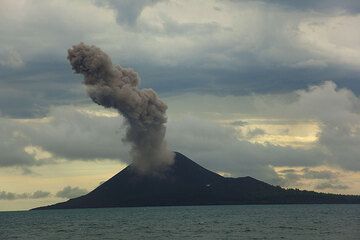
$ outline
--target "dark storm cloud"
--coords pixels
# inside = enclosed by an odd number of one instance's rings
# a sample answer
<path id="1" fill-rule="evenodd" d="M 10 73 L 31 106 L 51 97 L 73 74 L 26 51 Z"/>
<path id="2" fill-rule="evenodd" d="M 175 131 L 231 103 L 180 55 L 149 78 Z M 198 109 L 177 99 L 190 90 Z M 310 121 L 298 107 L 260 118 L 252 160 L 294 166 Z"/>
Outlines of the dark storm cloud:
<path id="1" fill-rule="evenodd" d="M 360 71 L 353 69 L 345 69 L 339 66 L 330 65 L 329 67 L 321 69 L 316 69 L 310 68 L 306 69 L 296 69 L 289 67 L 279 66 L 272 68 L 268 66 L 262 66 L 254 67 L 249 61 L 249 66 L 240 67 L 236 69 L 228 69 L 219 67 L 201 68 L 189 65 L 163 66 L 151 63 L 138 63 L 134 62 L 133 65 L 145 81 L 142 84 L 143 87 L 152 87 L 161 94 L 166 95 L 171 95 L 186 92 L 208 93 L 218 95 L 246 95 L 254 93 L 260 94 L 283 93 L 306 88 L 310 85 L 318 85 L 325 81 L 330 79 L 336 83 L 339 87 L 345 87 L 351 90 L 357 94 L 360 94 L 360 84 L 357 83 L 360 78 Z M 238 58 L 243 57 L 239 54 Z M 171 76 L 171 81 L 168 77 Z"/>
<path id="2" fill-rule="evenodd" d="M 77 84 L 71 81 L 74 77 L 71 73 L 71 69 L 65 60 L 64 61 L 44 62 L 30 62 L 23 68 L 14 70 L 10 69 L 0 69 L 0 113 L 4 116 L 19 118 L 28 118 L 45 116 L 48 111 L 49 106 L 71 104 L 87 101 L 81 87 Z"/>
<path id="3" fill-rule="evenodd" d="M 201 69 L 190 66 L 170 66 L 166 67 L 150 62 L 144 63 L 134 62 L 129 64 L 135 67 L 144 80 L 141 85 L 146 88 L 150 87 L 154 89 L 162 96 L 175 95 L 186 92 L 208 93 L 218 95 L 245 95 L 255 93 L 282 93 L 305 88 L 309 85 L 316 85 L 327 79 L 331 79 L 340 87 L 350 88 L 355 94 L 360 94 L 360 84 L 358 84 L 360 77 L 360 71 L 344 69 L 334 66 L 323 69 L 304 69 L 280 68 L 275 69 L 261 68 L 257 69 L 251 68 L 241 68 L 237 70 L 221 69 Z M 72 80 L 77 77 L 80 81 L 81 76 L 72 76 L 70 68 L 65 62 L 28 64 L 23 70 L 8 70 L 0 71 L 0 114 L 7 116 L 21 118 L 44 116 L 48 110 L 49 106 L 82 103 L 89 103 L 82 88 Z M 41 65 L 46 66 L 42 70 Z"/>
<path id="4" fill-rule="evenodd" d="M 69 70 L 69 66 L 63 59 L 63 50 L 72 42 L 82 39 L 103 39 L 104 34 L 114 33 L 100 42 L 100 46 L 115 46 L 114 42 L 120 41 L 120 50 L 114 47 L 113 57 L 123 56 L 123 50 L 127 54 L 121 62 L 136 69 L 144 80 L 142 87 L 152 87 L 162 96 L 173 95 L 183 92 L 204 92 L 219 95 L 242 95 L 254 93 L 270 93 L 287 92 L 306 87 L 310 84 L 317 84 L 326 80 L 332 80 L 342 87 L 347 87 L 359 95 L 360 89 L 358 82 L 360 75 L 358 68 L 350 67 L 338 60 L 337 53 L 335 57 L 311 46 L 305 49 L 295 36 L 302 35 L 297 30 L 302 20 L 313 16 L 307 13 L 298 18 L 287 15 L 288 8 L 301 11 L 318 6 L 352 9 L 355 13 L 359 5 L 358 1 L 264 1 L 266 4 L 245 4 L 249 1 L 239 1 L 242 5 L 231 6 L 234 16 L 226 15 L 231 20 L 229 24 L 225 24 L 211 16 L 205 21 L 199 21 L 193 16 L 182 21 L 165 12 L 157 13 L 156 6 L 159 1 L 144 0 L 138 1 L 97 1 L 97 6 L 83 2 L 79 5 L 59 2 L 60 6 L 69 4 L 79 17 L 71 24 L 67 25 L 65 20 L 68 16 L 58 10 L 54 4 L 43 4 L 47 10 L 45 17 L 50 21 L 40 21 L 32 16 L 37 16 L 39 7 L 35 3 L 20 10 L 25 13 L 23 22 L 10 21 L 6 16 L 0 19 L 0 27 L 8 38 L 0 39 L 1 45 L 10 47 L 0 51 L 0 112 L 4 115 L 21 118 L 43 116 L 51 105 L 60 105 L 87 101 L 80 86 L 75 84 Z M 121 26 L 116 25 L 115 19 L 103 21 L 100 17 L 91 24 L 83 24 L 93 20 L 87 18 L 89 9 L 95 12 L 100 9 L 99 14 L 103 14 L 104 5 L 118 12 L 117 19 Z M 146 20 L 137 22 L 139 16 L 146 7 L 154 7 L 154 12 L 161 20 L 158 28 L 152 28 L 152 22 Z M 237 22 L 236 17 L 255 10 L 257 14 L 249 15 L 249 30 Z M 165 46 L 153 46 L 160 39 L 164 40 Z M 222 9 L 226 9 L 229 1 L 221 1 Z M 264 17 L 268 12 L 276 14 L 270 19 Z M 60 46 L 55 39 L 66 37 Z M 34 46 L 31 53 L 24 54 L 30 49 L 23 46 Z M 328 21 L 319 19 L 319 25 L 324 24 Z M 38 43 L 48 42 L 47 48 Z M 356 45 L 348 47 L 357 52 Z M 320 51 L 319 56 L 310 50 Z M 278 9 L 284 12 L 276 16 Z M 334 13 L 326 17 L 337 17 Z M 341 41 L 333 44 L 341 46 Z M 272 4 L 276 8 L 267 8 Z M 353 39 L 349 34 L 346 39 Z M 162 4 L 162 8 L 166 8 L 166 4 Z M 39 23 L 43 27 L 38 30 Z M 122 25 L 128 26 L 123 30 Z M 250 1 L 257 3 L 262 1 Z"/>
<path id="5" fill-rule="evenodd" d="M 206 93 L 217 95 L 246 95 L 254 93 L 259 94 L 284 93 L 299 89 L 303 89 L 310 85 L 320 84 L 325 80 L 330 79 L 335 82 L 341 87 L 346 87 L 358 94 L 360 93 L 360 86 L 357 81 L 360 77 L 360 71 L 345 69 L 341 67 L 331 65 L 325 68 L 319 69 L 310 68 L 300 69 L 296 69 L 291 67 L 277 66 L 273 68 L 264 65 L 255 67 L 256 64 L 241 54 L 235 57 L 239 59 L 243 58 L 248 60 L 248 65 L 233 69 L 229 69 L 219 66 L 205 67 L 193 66 L 191 61 L 172 66 L 163 66 L 152 61 L 146 62 L 142 61 L 127 63 L 136 69 L 145 81 L 142 82 L 142 86 L 154 88 L 160 95 L 165 96 L 174 95 L 185 92 Z M 207 63 L 204 61 L 200 64 Z"/>

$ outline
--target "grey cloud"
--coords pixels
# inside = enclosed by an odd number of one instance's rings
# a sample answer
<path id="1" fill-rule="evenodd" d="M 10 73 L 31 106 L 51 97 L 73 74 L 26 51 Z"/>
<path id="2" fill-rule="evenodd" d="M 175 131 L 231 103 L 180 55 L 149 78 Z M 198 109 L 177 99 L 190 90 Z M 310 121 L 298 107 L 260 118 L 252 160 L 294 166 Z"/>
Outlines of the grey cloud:
<path id="1" fill-rule="evenodd" d="M 311 180 L 322 181 L 315 186 L 315 189 L 321 189 L 322 185 L 324 190 L 328 184 L 329 187 L 331 182 L 333 186 L 340 186 L 342 185 L 337 183 L 339 183 L 340 179 L 340 175 L 336 172 L 327 170 L 313 170 L 309 168 L 304 168 L 300 170 L 290 169 L 284 169 L 278 172 L 281 174 L 282 180 L 282 185 L 287 186 L 301 185 L 302 180 Z M 335 187 L 332 189 L 336 189 Z"/>
<path id="2" fill-rule="evenodd" d="M 126 65 L 136 67 L 144 80 L 143 87 L 152 87 L 162 95 L 175 95 L 182 92 L 197 92 L 221 95 L 243 95 L 255 93 L 272 93 L 287 92 L 303 88 L 310 84 L 316 84 L 330 78 L 340 86 L 344 86 L 359 94 L 360 88 L 358 81 L 360 76 L 358 68 L 352 68 L 324 54 L 317 54 L 301 45 L 295 36 L 299 36 L 298 27 L 302 20 L 313 16 L 309 13 L 288 14 L 287 9 L 268 8 L 268 4 L 259 4 L 254 6 L 245 1 L 241 1 L 241 6 L 237 7 L 225 2 L 219 3 L 230 21 L 227 25 L 219 20 L 197 21 L 192 18 L 182 22 L 165 13 L 165 17 L 160 16 L 165 27 L 163 31 L 141 31 L 128 33 L 136 28 L 135 26 L 117 31 L 114 30 L 115 21 L 100 17 L 104 9 L 93 5 L 91 1 L 74 4 L 69 1 L 58 1 L 54 4 L 44 3 L 39 8 L 39 3 L 25 4 L 17 11 L 2 11 L 0 25 L 2 32 L 1 46 L 5 46 L 0 55 L 7 55 L 8 49 L 15 49 L 25 65 L 18 69 L 1 67 L 0 76 L 0 111 L 5 115 L 16 117 L 29 117 L 44 116 L 50 106 L 87 101 L 80 87 L 71 80 L 69 67 L 64 58 L 64 49 L 80 39 L 89 40 L 109 50 Z M 119 6 L 119 10 L 124 12 L 118 16 L 131 16 L 122 21 L 127 25 L 134 23 L 144 7 L 155 6 L 153 1 L 109 1 L 107 6 Z M 257 13 L 247 17 L 246 26 L 240 25 L 242 14 L 255 9 Z M 25 12 L 23 21 L 11 21 L 6 16 L 15 16 L 21 12 Z M 146 18 L 137 29 L 148 29 Z M 107 37 L 105 42 L 99 39 L 110 32 L 114 32 L 114 36 Z M 39 9 L 45 9 L 40 13 L 47 21 L 38 20 Z M 70 22 L 66 20 L 70 15 L 79 17 Z M 271 19 L 266 17 L 269 12 L 274 13 Z M 342 4 L 331 1 L 329 6 Z M 89 10 L 98 17 L 93 17 L 88 14 Z M 301 4 L 292 0 L 289 5 Z M 170 50 L 170 46 L 172 51 L 158 51 L 163 48 Z M 159 45 L 158 37 L 165 41 Z M 329 18 L 337 15 L 328 13 Z M 60 43 L 56 40 L 60 38 L 64 39 Z M 232 15 L 225 12 L 232 10 Z M 352 39 L 350 35 L 346 37 Z"/>
<path id="3" fill-rule="evenodd" d="M 305 178 L 316 179 L 333 179 L 338 178 L 338 174 L 332 171 L 324 170 L 319 171 L 308 169 L 304 169 L 303 171 L 303 175 L 301 175 Z"/>
<path id="4" fill-rule="evenodd" d="M 31 198 L 35 199 L 44 198 L 45 198 L 51 195 L 50 192 L 41 191 L 38 191 L 34 192 L 31 196 Z"/>
<path id="5" fill-rule="evenodd" d="M 330 182 L 324 182 L 322 183 L 321 183 L 315 186 L 315 189 L 320 190 L 330 189 L 331 190 L 339 190 L 346 189 L 349 187 L 347 186 L 342 184 Z"/>
<path id="6" fill-rule="evenodd" d="M 354 170 L 358 171 L 360 168 L 360 149 L 356 146 L 360 146 L 360 135 L 358 126 L 360 122 L 360 99 L 351 90 L 339 87 L 333 82 L 328 81 L 318 85 L 314 85 L 304 90 L 299 90 L 295 92 L 295 98 L 291 97 L 282 99 L 270 98 L 256 98 L 251 102 L 253 107 L 252 114 L 262 114 L 273 118 L 296 119 L 304 119 L 311 120 L 318 123 L 320 128 L 317 134 L 318 140 L 313 145 L 313 149 L 321 153 L 317 158 L 322 159 L 323 163 L 349 170 Z"/>
<path id="7" fill-rule="evenodd" d="M 321 131 L 319 135 L 318 145 L 326 149 L 328 162 L 342 167 L 349 170 L 360 170 L 360 149 L 356 146 L 360 146 L 360 129 L 357 127 L 360 122 L 360 99 L 349 90 L 339 88 L 332 82 L 326 82 L 319 86 L 313 86 L 306 90 L 298 91 L 299 100 L 289 106 L 289 114 L 318 119 L 322 124 Z"/>
<path id="8" fill-rule="evenodd" d="M 1 51 L 1 48 L 0 51 L 0 66 L 7 68 L 19 68 L 23 66 L 25 64 L 22 58 L 18 52 L 14 49 L 10 49 L 6 51 Z"/>
<path id="9" fill-rule="evenodd" d="M 247 138 L 252 138 L 257 137 L 263 135 L 267 134 L 266 133 L 266 131 L 260 128 L 254 128 L 256 129 L 251 129 L 246 135 Z"/>
<path id="10" fill-rule="evenodd" d="M 346 87 L 353 90 L 355 94 L 360 93 L 360 87 L 358 83 L 359 73 L 351 71 L 341 71 L 337 68 L 333 68 L 328 71 L 303 71 L 280 69 L 275 70 L 253 69 L 232 71 L 232 70 L 217 69 L 213 70 L 190 67 L 174 66 L 165 68 L 152 62 L 142 64 L 136 63 L 131 63 L 146 81 L 141 82 L 144 88 L 152 87 L 162 96 L 174 96 L 190 92 L 202 94 L 206 93 L 219 96 L 240 95 L 283 93 L 305 88 L 309 85 L 320 84 L 325 79 L 332 79 L 341 87 Z M 71 76 L 71 71 L 64 61 L 56 64 L 43 63 L 45 70 L 36 64 L 29 63 L 20 71 L 13 72 L 7 71 L 0 71 L 0 113 L 11 117 L 22 118 L 45 116 L 51 106 L 56 106 L 68 104 L 83 104 L 91 102 L 86 97 L 82 87 L 73 80 L 81 77 Z"/>
<path id="11" fill-rule="evenodd" d="M 25 166 L 21 166 L 22 174 L 25 175 L 35 175 L 37 174 L 33 172 L 29 167 Z"/>
<path id="12" fill-rule="evenodd" d="M 221 11 L 223 10 L 219 7 L 215 6 L 212 8 L 217 11 Z"/>
<path id="13" fill-rule="evenodd" d="M 84 189 L 77 187 L 66 186 L 61 190 L 56 193 L 56 195 L 57 197 L 69 199 L 74 198 L 87 194 L 89 192 L 85 189 Z"/>
<path id="14" fill-rule="evenodd" d="M 292 173 L 296 173 L 296 170 L 294 169 L 282 169 L 284 170 L 280 170 L 278 171 L 282 174 Z"/>
<path id="15" fill-rule="evenodd" d="M 296 149 L 289 147 L 276 147 L 270 144 L 263 146 L 235 140 L 236 144 L 228 143 L 225 147 L 219 144 L 212 146 L 212 142 L 208 139 L 217 139 L 228 138 L 228 136 L 218 133 L 213 136 L 209 133 L 209 135 L 199 139 L 203 132 L 213 132 L 217 127 L 206 127 L 202 124 L 188 123 L 188 125 L 196 125 L 197 129 L 192 130 L 197 133 L 193 140 L 189 137 L 194 133 L 188 133 L 190 136 L 183 136 L 185 129 L 173 135 L 179 138 L 170 141 L 187 139 L 186 143 L 191 143 L 191 147 L 184 145 L 183 148 L 190 152 L 205 148 L 209 155 L 218 150 L 226 147 L 227 152 L 239 152 L 233 156 L 234 159 L 241 158 L 264 161 L 274 166 L 311 166 L 326 165 L 342 168 L 346 170 L 358 171 L 360 166 L 359 152 L 360 140 L 358 136 L 360 136 L 358 126 L 360 122 L 360 99 L 348 89 L 338 88 L 333 82 L 327 82 L 320 85 L 311 87 L 306 90 L 296 91 L 296 98 L 283 96 L 278 98 L 270 97 L 238 98 L 211 98 L 211 105 L 201 105 L 196 109 L 192 109 L 195 112 L 200 109 L 203 111 L 208 111 L 221 103 L 224 107 L 230 105 L 235 101 L 245 101 L 241 106 L 229 107 L 227 114 L 239 112 L 243 114 L 261 114 L 265 117 L 285 119 L 310 119 L 314 122 L 319 123 L 318 141 L 313 143 L 311 149 Z M 321 171 L 309 171 L 303 177 L 315 179 L 336 178 L 336 173 Z M 169 131 L 171 131 L 172 124 L 169 124 Z M 226 171 L 223 169 L 215 169 L 218 171 Z M 223 156 L 218 156 L 219 159 L 223 159 Z M 227 140 L 221 140 L 221 142 L 227 142 Z M 195 100 L 191 97 L 190 102 Z M 170 139 L 172 134 L 168 134 Z M 233 149 L 229 149 L 232 144 Z M 209 145 L 208 149 L 205 145 Z M 248 109 L 246 105 L 250 106 Z"/>
<path id="16" fill-rule="evenodd" d="M 3 167 L 17 166 L 23 168 L 27 174 L 31 172 L 30 167 L 39 165 L 56 163 L 58 158 L 64 158 L 68 160 L 85 160 L 112 159 L 117 161 L 121 160 L 125 161 L 129 159 L 127 154 L 129 147 L 121 144 L 124 133 L 121 121 L 116 117 L 107 117 L 95 116 L 70 106 L 53 108 L 47 115 L 49 121 L 33 120 L 22 122 L 18 122 L 14 119 L 0 118 L 0 166 Z M 39 147 L 43 150 L 49 152 L 54 156 L 48 158 L 37 160 L 35 155 L 25 151 L 26 146 L 34 146 Z"/>
<path id="17" fill-rule="evenodd" d="M 293 0 L 266 0 L 265 3 L 270 3 L 289 8 L 295 10 L 301 10 L 299 11 L 308 10 L 306 11 L 313 10 L 319 11 L 321 12 L 326 11 L 337 10 L 337 11 L 341 10 L 345 10 L 348 12 L 353 13 L 355 14 L 360 12 L 360 5 L 359 1 L 355 0 L 340 0 L 342 1 L 334 0 L 319 0 L 315 1 L 311 0 L 303 0 L 299 1 Z"/>
<path id="18" fill-rule="evenodd" d="M 162 22 L 162 29 L 157 28 L 153 28 L 150 26 L 146 25 L 146 22 L 137 27 L 143 31 L 147 31 L 153 34 L 165 35 L 169 37 L 176 36 L 182 36 L 186 35 L 187 37 L 194 35 L 201 36 L 213 34 L 222 31 L 231 31 L 232 29 L 228 27 L 221 27 L 218 23 L 214 22 L 204 23 L 180 23 L 174 20 L 168 16 L 165 15 L 161 16 Z"/>
<path id="19" fill-rule="evenodd" d="M 17 70 L 8 70 L 0 71 L 0 112 L 6 116 L 18 118 L 33 118 L 45 116 L 49 110 L 50 106 L 87 102 L 82 87 L 70 80 L 72 80 L 70 67 L 66 66 L 64 62 L 38 63 L 31 62 L 22 68 Z"/>
<path id="20" fill-rule="evenodd" d="M 33 193 L 20 193 L 22 194 L 17 193 L 2 191 L 0 191 L 0 200 L 9 200 L 26 199 L 37 199 L 46 198 L 50 196 L 51 196 L 51 194 L 50 192 L 38 190 Z"/>
<path id="21" fill-rule="evenodd" d="M 13 146 L 15 155 L 19 160 L 13 157 L 3 158 L 2 165 L 21 164 L 36 164 L 35 160 L 31 156 L 19 149 L 31 144 L 42 148 L 58 157 L 63 157 L 70 160 L 75 159 L 87 160 L 108 158 L 125 160 L 129 157 L 123 154 L 127 151 L 127 147 L 120 144 L 123 137 L 122 123 L 115 117 L 107 117 L 95 116 L 78 110 L 74 107 L 56 107 L 48 115 L 50 122 L 35 122 L 23 124 L 16 124 L 10 121 L 2 119 L 7 125 L 2 125 L 3 136 L 12 137 L 15 128 L 18 132 L 12 144 L 4 147 L 4 153 L 11 153 L 9 146 Z M 186 119 L 168 123 L 169 129 L 168 138 L 174 150 L 181 150 L 185 153 L 192 153 L 209 152 L 209 157 L 213 159 L 212 152 L 219 151 L 219 160 L 223 154 L 234 165 L 239 156 L 251 165 L 254 158 L 254 163 L 263 164 L 298 166 L 315 165 L 321 164 L 326 156 L 318 150 L 305 150 L 267 145 L 266 146 L 240 141 L 233 136 L 232 130 L 197 119 Z M 7 141 L 1 141 L 0 148 Z M 221 168 L 217 171 L 226 171 Z M 223 162 L 219 162 L 219 168 Z"/>
<path id="22" fill-rule="evenodd" d="M 228 172 L 236 177 L 249 175 L 276 184 L 280 183 L 281 179 L 274 171 L 271 166 L 308 166 L 321 165 L 324 161 L 324 156 L 319 150 L 310 150 L 296 149 L 289 147 L 274 146 L 270 144 L 266 145 L 252 143 L 238 139 L 234 133 L 232 128 L 227 128 L 208 121 L 194 118 L 187 118 L 177 122 L 170 121 L 168 124 L 168 131 L 167 138 L 169 143 L 174 150 L 181 152 L 212 170 L 218 172 Z"/>
<path id="23" fill-rule="evenodd" d="M 286 186 L 295 186 L 299 185 L 299 181 L 300 183 L 303 178 L 303 175 L 295 172 L 290 172 L 290 171 L 283 174 L 282 173 L 281 185 Z"/>
<path id="24" fill-rule="evenodd" d="M 96 117 L 81 113 L 71 108 L 61 108 L 51 114 L 51 117 L 57 119 L 50 123 L 35 124 L 29 125 L 24 131 L 26 135 L 33 139 L 33 144 L 38 145 L 57 156 L 69 159 L 81 159 L 86 160 L 106 158 L 127 160 L 127 157 L 123 154 L 128 150 L 118 147 L 118 142 L 121 142 L 122 134 L 121 125 L 115 117 Z M 259 155 L 258 151 L 265 151 L 265 147 L 259 145 L 253 146 L 251 143 L 241 142 L 240 146 L 240 150 L 232 136 L 227 130 L 220 128 L 214 133 L 212 124 L 208 130 L 203 129 L 204 125 L 199 119 L 195 125 L 196 131 L 192 127 L 194 124 L 190 121 L 186 127 L 179 132 L 170 130 L 170 135 L 175 149 L 180 150 L 192 157 L 194 152 L 198 154 L 210 150 L 209 156 L 202 156 L 200 160 L 205 161 L 206 166 L 215 166 L 219 170 L 228 170 L 233 171 L 234 166 L 238 165 L 237 169 L 242 169 L 234 173 L 239 175 L 250 174 L 257 172 L 256 176 L 263 177 L 260 173 L 262 168 L 268 169 L 263 159 L 268 159 L 267 153 L 263 153 Z M 211 152 L 211 148 L 219 150 L 218 156 L 224 155 L 218 159 L 225 157 L 224 161 L 210 163 L 215 160 L 214 156 Z M 200 130 L 200 134 L 194 134 L 197 136 L 203 136 L 204 139 L 214 139 L 213 143 L 197 141 L 193 133 Z M 279 158 L 285 161 L 292 161 L 286 155 L 293 155 L 289 148 L 290 154 L 286 150 L 284 155 Z M 220 142 L 226 142 L 231 148 L 222 149 Z M 304 164 L 303 159 L 299 158 L 300 161 L 293 160 L 292 164 Z M 273 160 L 268 162 L 270 163 L 279 157 L 273 152 Z M 179 127 L 176 125 L 170 124 L 170 129 Z M 244 160 L 247 164 L 245 169 L 241 164 Z M 115 134 L 113 129 L 119 129 L 119 133 Z M 239 156 L 242 156 L 239 163 L 236 162 Z M 214 141 L 220 136 L 224 137 L 217 141 Z M 219 134 L 224 130 L 224 134 Z M 216 147 L 219 143 L 221 147 Z M 255 157 L 256 162 L 252 162 Z M 193 158 L 197 159 L 195 154 Z M 197 125 L 203 126 L 198 128 Z M 207 132 L 206 136 L 202 135 Z M 186 135 L 182 135 L 185 131 Z M 233 139 L 235 143 L 231 143 Z"/>
<path id="25" fill-rule="evenodd" d="M 138 18 L 141 13 L 145 7 L 152 6 L 159 2 L 164 1 L 166 0 L 139 0 L 135 1 L 131 0 L 106 0 L 104 1 L 96 1 L 96 3 L 100 6 L 106 6 L 111 8 L 115 10 L 117 14 L 117 19 L 118 23 L 122 25 L 124 24 L 130 27 L 132 27 L 135 25 Z"/>
<path id="26" fill-rule="evenodd" d="M 0 150 L 1 154 L 0 159 L 0 167 L 13 166 L 23 166 L 21 167 L 28 166 L 37 165 L 38 163 L 31 154 L 26 153 L 24 149 L 27 145 L 28 141 L 26 137 L 18 129 L 18 125 L 9 119 L 4 118 L 0 118 Z"/>
<path id="27" fill-rule="evenodd" d="M 0 193 L 0 200 L 15 200 L 16 198 L 16 194 L 14 193 L 2 191 Z"/>
<path id="28" fill-rule="evenodd" d="M 286 128 L 286 129 L 281 130 L 281 134 L 288 135 L 290 133 L 290 129 Z"/>
<path id="29" fill-rule="evenodd" d="M 84 101 L 86 95 L 79 91 L 73 91 L 81 88 L 72 81 L 69 83 L 71 72 L 66 59 L 66 49 L 75 41 L 82 39 L 87 39 L 99 29 L 104 29 L 104 22 L 109 23 L 109 18 L 104 18 L 104 12 L 95 7 L 91 1 L 57 1 L 47 2 L 29 1 L 21 4 L 7 0 L 0 3 L 0 27 L 1 31 L 0 50 L 0 112 L 6 115 L 22 118 L 44 116 L 48 110 L 49 106 L 56 105 L 62 105 L 69 102 Z M 70 15 L 73 21 L 68 21 Z"/>
<path id="30" fill-rule="evenodd" d="M 125 133 L 121 116 L 115 116 L 110 117 L 93 115 L 71 106 L 55 107 L 46 115 L 52 120 L 44 123 L 40 122 L 35 122 L 22 125 L 18 127 L 29 139 L 29 144 L 40 146 L 45 150 L 55 155 L 55 157 L 62 158 L 69 160 L 87 160 L 110 159 L 127 161 L 129 157 L 128 153 L 129 147 L 122 140 Z M 99 109 L 95 109 L 97 112 Z"/>
<path id="31" fill-rule="evenodd" d="M 353 128 L 355 124 L 351 124 L 344 122 L 339 122 L 334 124 L 328 124 L 324 128 L 323 132 L 320 136 L 319 142 L 329 151 L 329 162 L 341 166 L 346 169 L 360 171 L 360 150 L 358 146 L 360 146 L 360 133 L 359 129 Z M 349 121 L 349 119 L 343 118 L 339 118 L 340 121 Z"/>
<path id="32" fill-rule="evenodd" d="M 298 96 L 290 101 L 286 98 L 281 97 L 276 100 L 254 96 L 251 100 L 232 98 L 221 98 L 221 105 L 214 97 L 205 102 L 211 102 L 211 110 L 220 109 L 224 110 L 222 106 L 233 103 L 238 100 L 253 110 L 253 114 L 261 113 L 265 116 L 302 119 L 309 119 L 322 122 L 319 137 L 319 141 L 313 144 L 313 148 L 303 149 L 270 145 L 254 144 L 238 139 L 234 132 L 234 127 L 224 127 L 206 120 L 197 118 L 171 119 L 168 124 L 167 139 L 172 149 L 181 152 L 205 166 L 215 171 L 229 172 L 234 176 L 241 176 L 250 175 L 277 184 L 285 182 L 276 174 L 271 166 L 287 166 L 310 167 L 298 176 L 294 176 L 295 172 L 289 172 L 288 179 L 312 179 L 318 181 L 336 179 L 338 173 L 329 171 L 311 170 L 311 166 L 327 165 L 356 171 L 359 167 L 358 151 L 359 141 L 356 126 L 359 121 L 358 98 L 346 89 L 337 88 L 331 82 L 324 85 L 314 86 L 306 90 L 296 92 Z M 0 141 L 0 147 L 2 154 L 0 161 L 1 166 L 27 166 L 50 163 L 36 160 L 33 156 L 23 151 L 24 147 L 30 145 L 38 146 L 54 155 L 53 158 L 64 158 L 68 160 L 92 160 L 101 159 L 126 160 L 130 157 L 125 153 L 129 150 L 125 145 L 120 144 L 125 132 L 117 116 L 101 116 L 88 113 L 89 108 L 80 108 L 72 106 L 65 107 L 54 107 L 47 115 L 49 121 L 20 123 L 10 119 L 1 118 L 0 136 L 5 140 Z M 195 100 L 191 97 L 183 97 L 190 102 Z M 208 111 L 206 106 L 198 105 L 204 111 Z M 243 113 L 248 114 L 242 106 L 239 106 Z M 188 106 L 190 112 L 198 110 Z M 239 112 L 236 108 L 227 110 L 231 111 Z M 96 112 L 102 108 L 92 108 Z M 186 105 L 188 101 L 180 101 Z M 225 117 L 227 112 L 221 112 Z M 258 106 L 257 110 L 251 107 Z M 258 104 L 253 105 L 252 100 Z"/>
<path id="33" fill-rule="evenodd" d="M 250 66 L 239 66 L 236 70 L 230 69 L 224 69 L 220 64 L 216 67 L 195 67 L 192 65 L 197 57 L 202 56 L 197 64 L 201 65 L 207 63 L 202 60 L 207 58 L 203 53 L 199 53 L 195 58 L 177 65 L 165 67 L 157 64 L 141 63 L 132 63 L 141 74 L 147 81 L 142 83 L 144 87 L 152 87 L 162 94 L 168 96 L 191 92 L 202 94 L 210 94 L 220 96 L 287 93 L 296 90 L 305 88 L 309 85 L 314 85 L 321 84 L 324 80 L 329 79 L 341 86 L 352 90 L 355 94 L 360 94 L 360 87 L 358 80 L 360 76 L 360 72 L 356 70 L 346 70 L 338 66 L 332 65 L 328 68 L 320 69 L 297 69 L 286 67 L 279 67 L 271 68 L 264 66 L 253 67 L 250 59 L 245 55 L 238 55 L 234 57 L 237 59 L 248 59 Z M 208 53 L 215 49 L 209 49 Z"/>
<path id="34" fill-rule="evenodd" d="M 235 126 L 245 126 L 249 123 L 248 122 L 240 120 L 238 120 L 231 122 L 230 125 Z"/>

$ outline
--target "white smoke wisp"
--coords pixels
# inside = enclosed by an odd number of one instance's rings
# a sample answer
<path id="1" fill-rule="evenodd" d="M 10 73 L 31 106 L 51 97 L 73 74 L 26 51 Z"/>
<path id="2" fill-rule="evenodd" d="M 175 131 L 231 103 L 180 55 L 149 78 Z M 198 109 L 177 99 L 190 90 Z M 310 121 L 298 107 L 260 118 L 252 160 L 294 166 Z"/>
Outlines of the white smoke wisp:
<path id="1" fill-rule="evenodd" d="M 126 135 L 124 141 L 131 143 L 131 155 L 133 163 L 137 169 L 144 173 L 161 169 L 173 163 L 174 154 L 168 148 L 164 139 L 166 130 L 165 122 L 167 121 L 166 114 L 167 105 L 159 98 L 154 90 L 150 89 L 139 89 L 139 84 L 140 80 L 138 75 L 134 70 L 122 67 L 118 65 L 113 65 L 110 57 L 99 48 L 95 46 L 91 46 L 81 43 L 68 50 L 68 59 L 76 73 L 80 73 L 84 75 L 84 83 L 87 88 L 87 92 L 89 96 L 94 102 L 107 108 L 116 108 L 120 114 L 124 116 L 128 125 Z"/>

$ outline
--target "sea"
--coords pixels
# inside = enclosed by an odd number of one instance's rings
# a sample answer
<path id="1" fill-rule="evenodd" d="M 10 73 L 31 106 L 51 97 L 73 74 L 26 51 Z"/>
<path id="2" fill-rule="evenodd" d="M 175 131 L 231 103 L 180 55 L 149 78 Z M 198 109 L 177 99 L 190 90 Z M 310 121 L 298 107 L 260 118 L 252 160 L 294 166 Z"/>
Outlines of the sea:
<path id="1" fill-rule="evenodd" d="M 7 212 L 0 212 L 0 240 L 17 239 L 29 239 L 39 240 L 64 239 L 68 240 L 75 239 L 85 240 L 100 239 L 192 239 L 297 239 L 307 240 L 318 239 L 332 239 L 341 240 L 360 239 L 360 205 L 240 205 L 234 206 L 192 206 L 170 207 L 149 207 L 59 210 L 31 211 Z"/>

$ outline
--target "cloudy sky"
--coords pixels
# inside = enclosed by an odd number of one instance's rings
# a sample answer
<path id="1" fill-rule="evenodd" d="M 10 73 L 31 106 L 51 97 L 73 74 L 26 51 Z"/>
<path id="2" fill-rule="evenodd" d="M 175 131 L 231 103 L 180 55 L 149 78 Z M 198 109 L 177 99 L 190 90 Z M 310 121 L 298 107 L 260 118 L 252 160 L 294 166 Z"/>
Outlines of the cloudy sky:
<path id="1" fill-rule="evenodd" d="M 86 95 L 81 76 L 74 74 L 66 58 L 68 48 L 80 42 L 97 46 L 110 55 L 114 63 L 135 69 L 141 77 L 141 87 L 154 89 L 168 105 L 167 141 L 171 148 L 184 154 L 207 168 L 226 176 L 251 176 L 270 183 L 286 187 L 337 193 L 360 194 L 360 3 L 356 0 L 321 0 L 317 1 L 255 0 L 203 0 L 151 0 L 63 1 L 0 0 L 0 210 L 20 210 L 62 201 L 88 192 L 129 164 L 128 145 L 122 141 L 124 134 L 123 118 L 115 111 L 107 110 L 92 103 Z"/>

